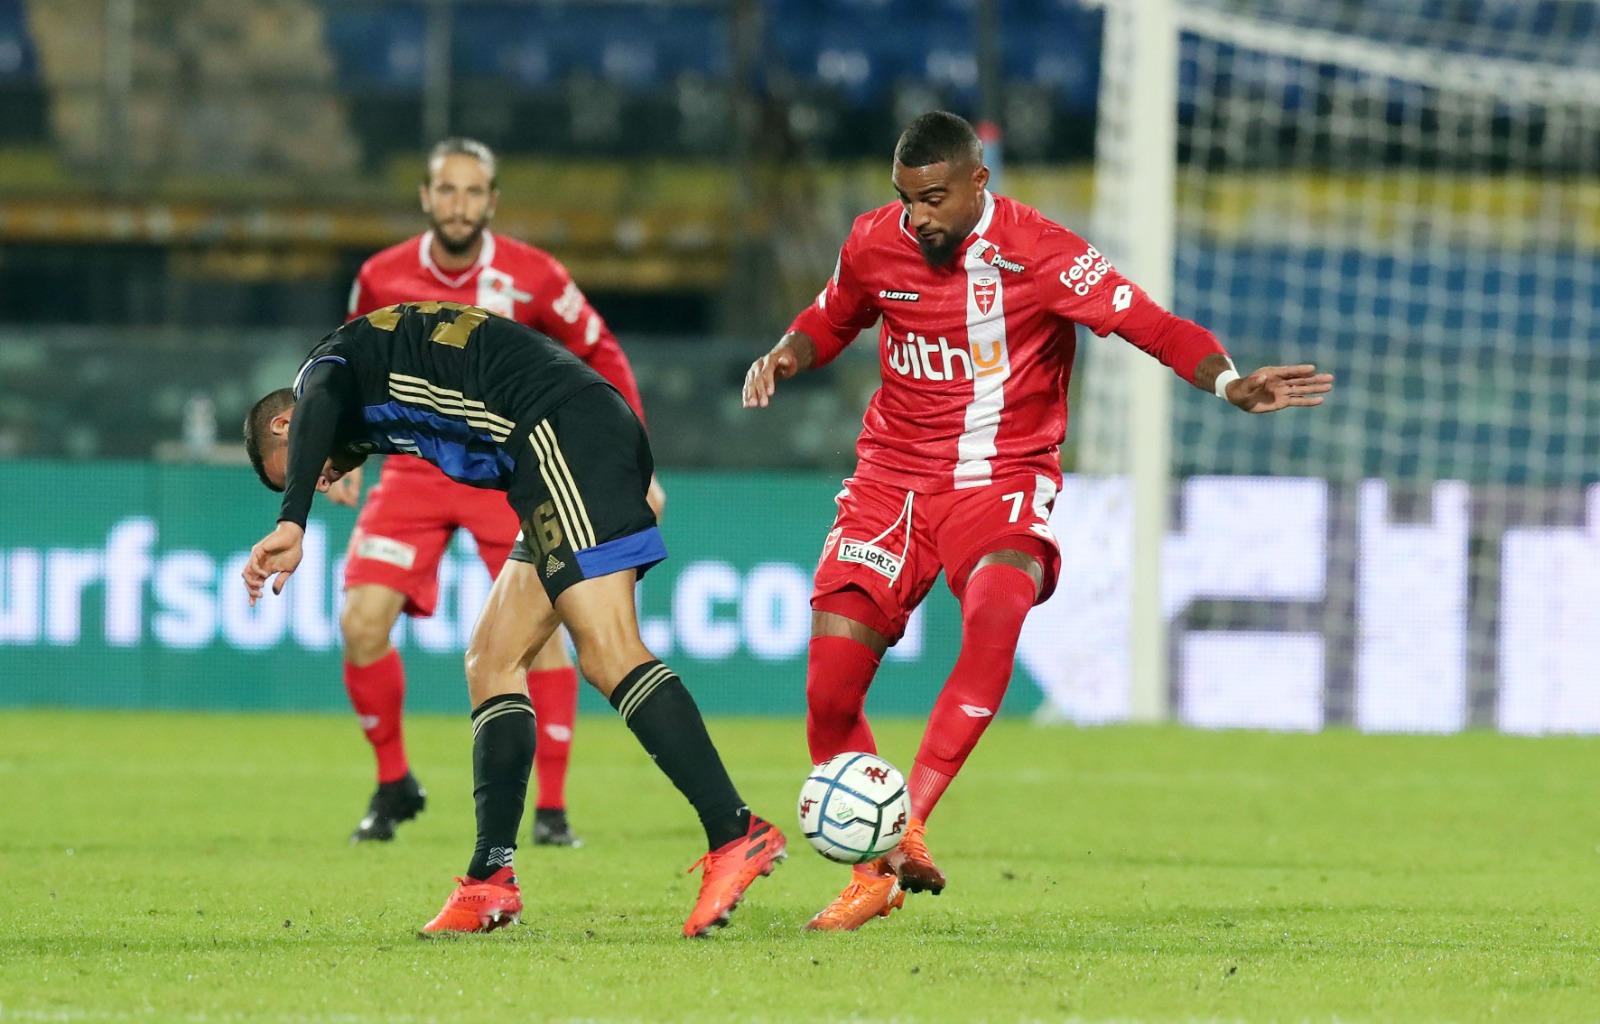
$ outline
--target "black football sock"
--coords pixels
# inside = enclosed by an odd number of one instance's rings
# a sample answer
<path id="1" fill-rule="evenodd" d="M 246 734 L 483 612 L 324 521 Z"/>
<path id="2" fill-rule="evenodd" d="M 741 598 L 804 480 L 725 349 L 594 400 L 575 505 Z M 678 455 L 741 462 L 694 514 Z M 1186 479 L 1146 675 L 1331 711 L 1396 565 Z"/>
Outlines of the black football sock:
<path id="1" fill-rule="evenodd" d="M 647 662 L 628 673 L 609 698 L 651 758 L 696 809 L 706 833 L 709 849 L 714 850 L 748 833 L 750 814 L 730 779 L 693 699 L 678 677 L 660 661 Z"/>
<path id="2" fill-rule="evenodd" d="M 482 882 L 501 867 L 511 866 L 528 787 L 536 740 L 536 724 L 531 702 L 524 694 L 505 694 L 489 698 L 472 712 L 474 792 L 476 806 L 477 842 L 466 876 Z"/>

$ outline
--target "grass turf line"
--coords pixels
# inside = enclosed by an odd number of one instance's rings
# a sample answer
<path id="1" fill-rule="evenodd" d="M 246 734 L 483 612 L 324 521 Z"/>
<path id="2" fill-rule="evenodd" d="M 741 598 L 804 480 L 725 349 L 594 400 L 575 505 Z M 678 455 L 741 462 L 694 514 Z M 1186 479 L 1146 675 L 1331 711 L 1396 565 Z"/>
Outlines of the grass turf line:
<path id="1" fill-rule="evenodd" d="M 345 840 L 370 794 L 370 759 L 353 723 L 342 717 L 0 712 L 0 1020 L 403 1021 L 510 1018 L 552 1020 L 1593 1021 L 1600 1000 L 1600 863 L 1592 781 L 1600 741 L 1579 738 L 1521 739 L 1480 733 L 1448 737 L 1211 733 L 1168 728 L 1048 729 L 1013 720 L 998 721 L 934 817 L 928 841 L 952 882 L 942 897 L 910 896 L 905 910 L 849 936 L 804 934 L 799 927 L 844 885 L 846 871 L 813 854 L 795 833 L 793 801 L 807 765 L 798 721 L 714 720 L 710 725 L 747 799 L 791 834 L 792 859 L 754 887 L 729 928 L 700 943 L 678 937 L 699 880 L 683 871 L 703 851 L 694 815 L 614 719 L 581 720 L 569 789 L 573 824 L 589 845 L 578 851 L 522 847 L 517 860 L 527 905 L 523 925 L 489 936 L 421 943 L 414 933 L 439 907 L 470 854 L 472 823 L 467 720 L 419 717 L 407 724 L 414 766 L 429 791 L 429 809 L 391 844 L 350 847 Z M 921 723 L 880 722 L 881 752 L 908 769 Z"/>

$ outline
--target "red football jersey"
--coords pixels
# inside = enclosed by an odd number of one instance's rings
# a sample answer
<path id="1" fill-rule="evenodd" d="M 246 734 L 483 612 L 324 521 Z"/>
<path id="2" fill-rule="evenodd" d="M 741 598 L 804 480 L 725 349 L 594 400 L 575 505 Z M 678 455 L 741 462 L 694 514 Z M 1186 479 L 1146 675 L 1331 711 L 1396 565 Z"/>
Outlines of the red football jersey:
<path id="1" fill-rule="evenodd" d="M 899 202 L 859 216 L 842 249 L 832 280 L 789 329 L 807 333 L 818 345 L 818 366 L 832 359 L 863 330 L 881 317 L 879 343 L 882 384 L 871 400 L 857 446 L 859 476 L 923 492 L 978 486 L 1016 475 L 1044 475 L 1060 484 L 1059 446 L 1066 430 L 1066 394 L 1076 347 L 1075 323 L 1103 336 L 1124 327 L 1132 341 L 1190 380 L 1203 356 L 1224 350 L 1207 331 L 1166 313 L 1079 236 L 1014 199 L 985 193 L 985 211 L 953 260 L 938 268 L 928 267 Z"/>
<path id="2" fill-rule="evenodd" d="M 631 367 L 617 340 L 558 259 L 535 247 L 485 230 L 477 264 L 454 275 L 441 270 L 431 258 L 432 231 L 372 255 L 361 268 L 351 290 L 348 315 L 352 319 L 376 309 L 407 301 L 451 301 L 480 307 L 524 324 L 563 344 L 618 389 L 642 421 L 643 408 Z"/>

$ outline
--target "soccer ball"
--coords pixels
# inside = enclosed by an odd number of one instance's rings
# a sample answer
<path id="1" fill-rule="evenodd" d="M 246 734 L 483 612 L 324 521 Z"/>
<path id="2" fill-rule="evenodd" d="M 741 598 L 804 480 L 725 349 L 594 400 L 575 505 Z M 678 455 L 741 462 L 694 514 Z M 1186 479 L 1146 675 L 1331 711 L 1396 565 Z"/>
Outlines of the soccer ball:
<path id="1" fill-rule="evenodd" d="M 874 754 L 848 751 L 814 767 L 800 789 L 798 808 L 801 831 L 816 850 L 833 861 L 850 864 L 862 863 L 881 856 L 896 847 L 906 827 L 910 812 L 910 799 L 903 776 L 892 764 Z"/>

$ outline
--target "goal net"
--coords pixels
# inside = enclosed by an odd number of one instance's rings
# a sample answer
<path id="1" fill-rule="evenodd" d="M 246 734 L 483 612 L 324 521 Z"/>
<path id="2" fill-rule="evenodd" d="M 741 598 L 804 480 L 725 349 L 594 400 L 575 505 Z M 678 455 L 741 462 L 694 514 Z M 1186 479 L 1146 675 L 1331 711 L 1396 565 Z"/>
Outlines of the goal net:
<path id="1" fill-rule="evenodd" d="M 1600 731 L 1600 359 L 1600 4 L 1589 2 L 1237 0 L 1152 0 L 1170 11 L 1181 33 L 1175 66 L 1177 123 L 1171 307 L 1217 332 L 1244 372 L 1264 364 L 1314 363 L 1337 374 L 1336 392 L 1324 407 L 1253 418 L 1177 382 L 1166 418 L 1171 439 L 1170 522 L 1160 544 L 1159 579 L 1133 578 L 1126 587 L 1157 587 L 1167 628 L 1163 701 L 1173 718 L 1202 725 L 1436 731 L 1482 726 L 1522 732 Z M 1140 0 L 1107 0 L 1094 236 L 1114 261 L 1137 263 L 1142 244 L 1128 209 L 1161 197 L 1127 194 L 1133 162 L 1165 158 L 1139 147 L 1140 120 L 1152 115 L 1130 100 Z M 1074 425 L 1081 469 L 1104 476 L 1092 518 L 1113 515 L 1133 499 L 1122 485 L 1140 413 L 1132 347 L 1088 338 Z M 1076 719 L 1118 718 L 1126 665 L 1103 653 L 1093 669 L 1059 669 L 1050 688 L 1056 709 Z M 1112 531 L 1079 571 L 1110 588 L 1138 539 Z M 1103 633 L 1133 643 L 1126 623 L 1113 622 Z"/>

